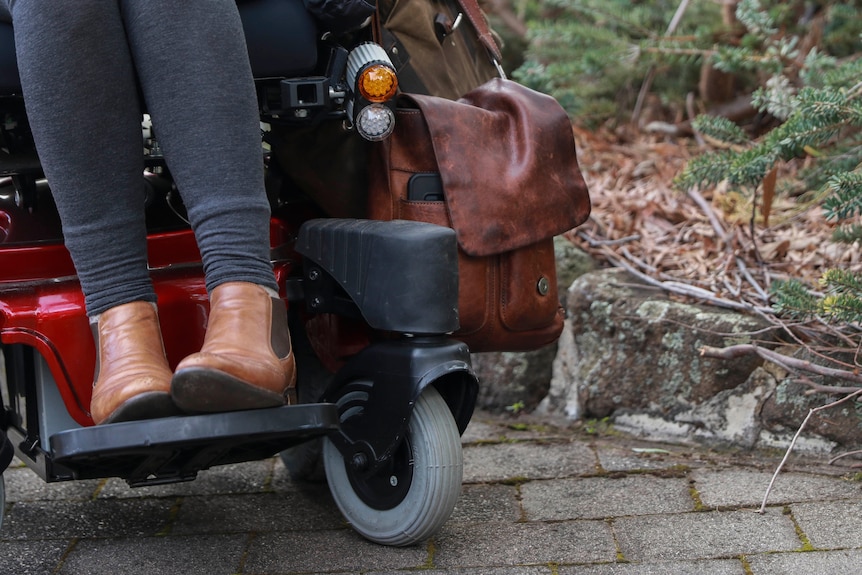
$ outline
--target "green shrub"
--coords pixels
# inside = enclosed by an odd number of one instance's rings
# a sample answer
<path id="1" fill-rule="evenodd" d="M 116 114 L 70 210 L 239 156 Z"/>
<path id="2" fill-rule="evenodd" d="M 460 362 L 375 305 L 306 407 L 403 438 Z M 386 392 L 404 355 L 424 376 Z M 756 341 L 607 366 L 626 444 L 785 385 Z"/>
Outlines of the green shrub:
<path id="1" fill-rule="evenodd" d="M 684 101 L 685 94 L 696 86 L 700 67 L 705 53 L 702 46 L 711 46 L 713 39 L 723 31 L 718 5 L 713 2 L 692 2 L 674 35 L 665 38 L 665 33 L 679 5 L 679 1 L 593 0 L 544 0 L 539 2 L 539 15 L 529 23 L 530 33 L 524 64 L 512 74 L 520 82 L 555 96 L 567 110 L 581 121 L 598 123 L 615 118 L 627 118 L 631 113 L 641 85 L 652 67 L 657 66 L 653 91 L 664 103 L 674 105 Z"/>
<path id="2" fill-rule="evenodd" d="M 782 162 L 796 158 L 805 158 L 810 166 L 801 175 L 801 187 L 822 199 L 827 218 L 842 224 L 835 236 L 837 240 L 856 241 L 861 237 L 858 221 L 862 213 L 862 75 L 862 58 L 858 19 L 848 18 L 846 4 L 825 4 L 825 28 L 836 36 L 824 36 L 820 46 L 802 54 L 803 38 L 781 24 L 780 17 L 787 18 L 786 7 L 749 0 L 742 0 L 736 14 L 747 29 L 740 46 L 719 50 L 714 57 L 716 66 L 728 71 L 747 70 L 756 72 L 762 84 L 753 94 L 753 103 L 757 110 L 778 122 L 777 126 L 754 139 L 749 138 L 743 130 L 720 117 L 702 116 L 693 124 L 699 132 L 727 144 L 730 148 L 703 154 L 690 161 L 676 181 L 682 187 L 727 181 L 733 188 L 753 193 L 772 169 Z M 827 270 L 820 280 L 820 295 L 815 296 L 797 280 L 774 283 L 772 296 L 777 310 L 795 317 L 817 315 L 836 322 L 859 322 L 862 318 L 862 276 L 843 270 Z"/>

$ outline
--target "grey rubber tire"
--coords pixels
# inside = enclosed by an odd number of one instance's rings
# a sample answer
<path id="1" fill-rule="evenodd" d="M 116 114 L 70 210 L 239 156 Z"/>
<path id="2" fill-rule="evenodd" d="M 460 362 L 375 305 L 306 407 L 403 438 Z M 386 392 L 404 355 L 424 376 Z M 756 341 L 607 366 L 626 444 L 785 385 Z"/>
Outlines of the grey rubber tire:
<path id="1" fill-rule="evenodd" d="M 416 404 L 408 426 L 408 439 L 412 451 L 413 471 L 410 485 L 406 495 L 398 504 L 388 509 L 374 509 L 356 493 L 351 483 L 344 460 L 337 448 L 328 439 L 324 441 L 323 456 L 327 479 L 332 496 L 345 518 L 360 535 L 376 543 L 393 546 L 406 546 L 426 540 L 438 531 L 449 518 L 460 494 L 463 474 L 463 457 L 459 432 L 447 404 L 433 387 L 428 387 L 423 392 Z M 348 395 L 355 399 L 356 392 Z"/>

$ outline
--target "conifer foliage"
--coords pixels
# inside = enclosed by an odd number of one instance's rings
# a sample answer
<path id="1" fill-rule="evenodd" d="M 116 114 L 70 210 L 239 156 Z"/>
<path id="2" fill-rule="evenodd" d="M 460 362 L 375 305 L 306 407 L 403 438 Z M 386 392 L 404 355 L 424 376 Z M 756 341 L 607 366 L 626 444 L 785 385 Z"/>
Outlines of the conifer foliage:
<path id="1" fill-rule="evenodd" d="M 519 81 L 533 88 L 553 95 L 572 114 L 585 123 L 599 123 L 610 118 L 627 119 L 633 108 L 640 88 L 651 67 L 657 66 L 661 73 L 656 74 L 652 92 L 669 101 L 675 101 L 697 83 L 697 76 L 704 52 L 701 47 L 710 46 L 722 27 L 718 4 L 711 1 L 693 1 L 671 37 L 666 33 L 679 6 L 679 0 L 656 0 L 645 2 L 634 0 L 539 0 L 536 15 L 529 19 L 530 35 L 524 63 L 512 75 Z"/>
<path id="2" fill-rule="evenodd" d="M 747 70 L 760 76 L 761 86 L 753 94 L 753 104 L 759 112 L 778 121 L 774 128 L 752 139 L 743 129 L 724 118 L 705 115 L 693 122 L 694 129 L 722 148 L 694 158 L 676 180 L 680 187 L 717 184 L 723 181 L 738 189 L 754 193 L 767 175 L 784 161 L 804 156 L 810 166 L 805 172 L 803 186 L 823 198 L 823 207 L 828 218 L 842 224 L 835 236 L 837 240 L 856 241 L 861 237 L 858 221 L 862 213 L 862 57 L 858 32 L 854 43 L 848 40 L 841 22 L 850 22 L 846 13 L 853 3 L 823 3 L 817 10 L 828 10 L 826 31 L 831 23 L 841 41 L 832 44 L 841 56 L 831 54 L 821 47 L 811 47 L 806 53 L 801 50 L 802 38 L 790 31 L 780 20 L 780 3 L 768 4 L 759 0 L 742 0 L 735 14 L 746 30 L 740 45 L 716 50 L 713 65 L 725 71 L 737 73 Z M 797 280 L 773 283 L 773 300 L 777 311 L 797 317 L 816 315 L 835 321 L 856 323 L 862 321 L 862 277 L 847 271 L 829 270 L 822 276 L 817 297 Z"/>
<path id="3" fill-rule="evenodd" d="M 828 219 L 836 223 L 835 241 L 862 241 L 862 17 L 862 1 L 810 0 L 536 0 L 530 4 L 530 34 L 524 64 L 512 74 L 520 82 L 555 96 L 579 123 L 590 125 L 627 120 L 648 78 L 652 80 L 650 92 L 664 107 L 665 114 L 683 116 L 685 94 L 696 92 L 705 65 L 735 77 L 737 93 L 750 94 L 759 121 L 756 130 L 750 125 L 739 125 L 721 115 L 700 115 L 690 125 L 713 149 L 694 158 L 675 181 L 682 190 L 724 184 L 739 193 L 754 195 L 787 161 L 805 159 L 796 191 L 806 199 L 816 198 Z M 861 322 L 862 279 L 836 269 L 823 275 L 820 286 L 807 286 L 795 280 L 772 282 L 772 299 L 776 310 L 798 317 L 816 315 L 837 321 Z M 728 19 L 727 9 L 735 4 L 732 18 Z"/>

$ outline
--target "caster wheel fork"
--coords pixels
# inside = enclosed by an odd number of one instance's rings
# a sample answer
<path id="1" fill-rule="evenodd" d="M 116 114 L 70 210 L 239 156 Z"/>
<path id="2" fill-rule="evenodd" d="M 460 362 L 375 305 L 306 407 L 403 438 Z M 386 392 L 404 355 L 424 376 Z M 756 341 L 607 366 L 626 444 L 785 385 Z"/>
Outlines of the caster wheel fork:
<path id="1" fill-rule="evenodd" d="M 390 546 L 405 546 L 423 541 L 438 531 L 450 516 L 460 494 L 463 474 L 463 457 L 458 429 L 447 404 L 434 387 L 427 387 L 417 401 L 409 423 L 405 439 L 396 450 L 389 463 L 370 476 L 355 470 L 363 463 L 347 461 L 329 439 L 324 442 L 323 455 L 327 480 L 333 497 L 342 513 L 356 531 L 369 540 Z M 364 391 L 348 391 L 338 402 L 343 422 L 361 410 Z"/>

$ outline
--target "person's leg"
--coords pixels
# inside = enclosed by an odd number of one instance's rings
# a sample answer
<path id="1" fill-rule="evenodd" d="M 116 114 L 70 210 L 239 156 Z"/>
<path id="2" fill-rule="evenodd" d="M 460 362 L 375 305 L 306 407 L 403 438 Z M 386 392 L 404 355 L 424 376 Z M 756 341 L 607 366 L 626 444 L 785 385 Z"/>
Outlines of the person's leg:
<path id="1" fill-rule="evenodd" d="M 171 391 L 178 406 L 190 411 L 218 411 L 281 405 L 295 382 L 295 364 L 290 345 L 284 304 L 277 296 L 277 286 L 271 266 L 269 248 L 269 203 L 265 194 L 259 115 L 242 27 L 235 1 L 120 0 L 130 46 L 154 129 L 189 215 L 202 255 L 211 308 L 203 350 L 178 364 Z"/>
<path id="2" fill-rule="evenodd" d="M 141 129 L 141 117 L 132 62 L 116 0 L 15 0 L 11 5 L 18 61 L 28 116 L 42 164 L 61 216 L 65 243 L 73 259 L 81 283 L 99 354 L 91 411 L 95 422 L 166 415 L 175 411 L 169 393 L 171 373 L 165 359 L 154 303 L 156 299 L 147 268 Z"/>
<path id="3" fill-rule="evenodd" d="M 152 119 L 154 130 L 189 215 L 202 254 L 208 291 L 227 281 L 249 281 L 277 291 L 269 254 L 269 227 L 270 207 L 265 193 L 259 112 L 242 27 L 235 0 L 184 0 L 120 0 L 126 24 L 126 30 L 148 111 Z"/>
<path id="4" fill-rule="evenodd" d="M 141 118 L 133 68 L 119 11 L 114 0 L 16 0 L 12 6 L 17 55 L 28 116 L 43 167 L 61 216 L 65 242 L 71 254 L 85 295 L 88 315 L 95 316 L 117 304 L 138 300 L 156 302 L 147 268 L 146 233 L 143 207 L 144 195 Z"/>

